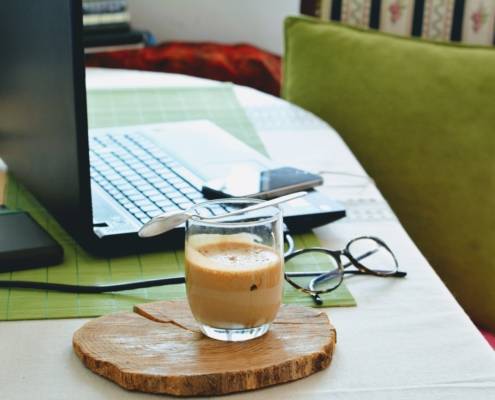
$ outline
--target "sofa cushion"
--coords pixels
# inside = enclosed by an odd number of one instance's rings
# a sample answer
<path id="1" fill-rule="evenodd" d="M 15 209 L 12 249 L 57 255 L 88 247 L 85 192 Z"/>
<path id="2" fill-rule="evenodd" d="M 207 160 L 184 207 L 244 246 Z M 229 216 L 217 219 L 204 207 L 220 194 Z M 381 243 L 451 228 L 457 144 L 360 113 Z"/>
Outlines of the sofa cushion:
<path id="1" fill-rule="evenodd" d="M 284 98 L 313 112 L 331 124 L 341 135 L 373 178 L 409 233 L 441 277 L 474 320 L 495 332 L 495 49 L 424 41 L 419 39 L 395 37 L 381 32 L 363 30 L 305 17 L 289 17 L 285 24 L 284 79 L 282 93 Z"/>

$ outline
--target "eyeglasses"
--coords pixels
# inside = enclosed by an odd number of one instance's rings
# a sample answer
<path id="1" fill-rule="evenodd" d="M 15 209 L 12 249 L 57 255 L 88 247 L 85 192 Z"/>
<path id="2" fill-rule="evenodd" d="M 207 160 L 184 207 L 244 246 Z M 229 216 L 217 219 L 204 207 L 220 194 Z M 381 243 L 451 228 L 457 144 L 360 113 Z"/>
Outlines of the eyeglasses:
<path id="1" fill-rule="evenodd" d="M 377 237 L 369 236 L 361 236 L 350 241 L 343 250 L 332 250 L 316 247 L 297 250 L 285 255 L 285 278 L 289 284 L 298 290 L 312 296 L 314 301 L 321 306 L 323 302 L 319 295 L 330 292 L 338 288 L 343 281 L 345 274 L 362 275 L 371 275 L 381 277 L 405 277 L 407 273 L 399 270 L 398 262 L 394 254 L 387 244 Z M 314 269 L 310 272 L 297 271 L 302 264 L 305 269 Z M 352 266 L 356 269 L 346 269 Z"/>

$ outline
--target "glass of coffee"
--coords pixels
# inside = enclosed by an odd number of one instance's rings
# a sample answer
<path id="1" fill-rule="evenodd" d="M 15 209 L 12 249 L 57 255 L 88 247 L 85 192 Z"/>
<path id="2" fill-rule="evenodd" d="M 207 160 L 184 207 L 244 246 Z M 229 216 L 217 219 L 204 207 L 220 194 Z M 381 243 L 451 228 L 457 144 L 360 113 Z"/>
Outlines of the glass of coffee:
<path id="1" fill-rule="evenodd" d="M 256 338 L 266 333 L 277 314 L 282 300 L 284 279 L 283 272 L 283 253 L 282 218 L 281 210 L 276 206 L 263 208 L 259 210 L 213 220 L 206 219 L 236 209 L 248 207 L 262 201 L 254 199 L 221 199 L 198 204 L 192 211 L 193 217 L 186 222 L 185 265 L 187 296 L 192 313 L 204 334 L 211 338 L 226 341 L 243 341 Z"/>

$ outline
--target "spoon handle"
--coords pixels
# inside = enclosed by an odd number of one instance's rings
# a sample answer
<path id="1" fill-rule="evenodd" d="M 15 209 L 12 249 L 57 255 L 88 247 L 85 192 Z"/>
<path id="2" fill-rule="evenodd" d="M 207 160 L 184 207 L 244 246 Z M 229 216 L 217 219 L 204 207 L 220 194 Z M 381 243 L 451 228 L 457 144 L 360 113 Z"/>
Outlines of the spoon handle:
<path id="1" fill-rule="evenodd" d="M 141 238 L 150 237 L 158 235 L 168 231 L 185 222 L 193 216 L 187 211 L 175 211 L 158 215 L 152 218 L 152 219 L 142 226 L 138 233 Z M 202 217 L 202 219 L 211 221 L 220 220 L 233 215 L 237 215 L 275 205 L 292 200 L 305 196 L 308 192 L 298 192 L 283 196 L 267 201 L 261 202 L 245 208 L 232 211 L 222 215 L 209 217 Z"/>
<path id="2" fill-rule="evenodd" d="M 266 201 L 259 203 L 253 205 L 245 208 L 232 211 L 225 214 L 216 216 L 208 217 L 202 217 L 202 218 L 210 221 L 214 220 L 223 219 L 223 218 L 241 214 L 254 211 L 268 207 L 276 205 L 296 199 L 307 195 L 307 192 L 303 191 L 286 195 Z"/>

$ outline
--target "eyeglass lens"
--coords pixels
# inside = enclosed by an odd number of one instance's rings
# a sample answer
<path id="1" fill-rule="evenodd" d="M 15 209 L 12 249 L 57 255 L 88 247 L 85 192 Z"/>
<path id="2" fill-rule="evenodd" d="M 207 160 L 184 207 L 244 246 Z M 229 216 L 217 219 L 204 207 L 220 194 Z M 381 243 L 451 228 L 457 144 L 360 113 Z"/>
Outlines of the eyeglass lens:
<path id="1" fill-rule="evenodd" d="M 334 289 L 339 286 L 343 278 L 342 270 L 339 266 L 338 262 L 332 255 L 315 249 L 306 253 L 300 254 L 290 259 L 285 262 L 285 271 L 290 274 L 290 280 L 299 287 L 309 289 L 316 291 L 326 291 Z M 314 278 L 314 272 L 321 272 L 321 278 L 309 288 L 309 284 Z M 304 275 L 309 271 L 313 272 L 312 276 Z"/>
<path id="2" fill-rule="evenodd" d="M 373 238 L 362 237 L 354 240 L 349 243 L 347 247 L 347 250 L 352 257 L 367 269 L 382 275 L 394 274 L 398 269 L 397 262 L 392 252 L 387 248 L 385 244 Z"/>

